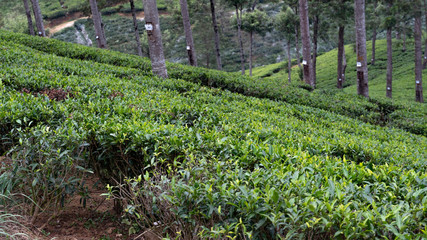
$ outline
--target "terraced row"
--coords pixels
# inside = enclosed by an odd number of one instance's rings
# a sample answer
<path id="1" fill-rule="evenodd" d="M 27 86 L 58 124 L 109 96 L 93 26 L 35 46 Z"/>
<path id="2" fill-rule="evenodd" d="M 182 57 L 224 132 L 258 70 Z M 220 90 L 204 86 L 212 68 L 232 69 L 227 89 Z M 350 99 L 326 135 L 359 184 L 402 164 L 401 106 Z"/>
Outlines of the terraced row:
<path id="1" fill-rule="evenodd" d="M 194 231 L 205 237 L 244 236 L 257 239 L 304 236 L 315 234 L 347 239 L 378 238 L 384 236 L 419 239 L 427 235 L 427 187 L 426 138 L 400 130 L 375 126 L 319 109 L 245 96 L 176 79 L 161 80 L 148 73 L 129 68 L 59 57 L 6 41 L 0 41 L 0 126 L 4 151 L 30 139 L 36 143 L 40 131 L 59 141 L 62 149 L 73 149 L 77 146 L 85 146 L 85 159 L 104 180 L 111 183 L 113 178 L 137 176 L 144 173 L 147 181 L 161 171 L 163 181 L 148 181 L 152 185 L 164 190 L 161 196 L 154 195 L 158 203 L 167 202 L 181 224 L 193 226 Z M 43 93 L 53 88 L 67 95 L 62 101 L 51 99 Z M 135 185 L 150 198 L 149 189 L 135 179 Z M 153 207 L 154 215 L 161 214 L 162 209 Z M 109 52 L 100 52 L 107 57 Z"/>
<path id="2" fill-rule="evenodd" d="M 414 104 L 399 104 L 386 100 L 371 99 L 369 100 L 339 91 L 318 91 L 311 93 L 299 87 L 293 86 L 283 86 L 283 81 L 273 81 L 250 78 L 250 77 L 199 68 L 190 67 L 168 63 L 168 70 L 171 78 L 180 79 L 210 87 L 224 89 L 244 95 L 283 101 L 293 104 L 297 104 L 326 110 L 376 125 L 399 128 L 414 133 L 427 136 L 427 125 L 424 120 L 427 115 L 427 109 L 424 105 Z M 74 59 L 79 59 L 138 69 L 146 73 L 150 72 L 151 65 L 148 59 L 141 58 L 116 52 L 106 51 L 48 39 L 42 39 L 0 31 L 0 39 L 22 44 L 44 52 Z"/>

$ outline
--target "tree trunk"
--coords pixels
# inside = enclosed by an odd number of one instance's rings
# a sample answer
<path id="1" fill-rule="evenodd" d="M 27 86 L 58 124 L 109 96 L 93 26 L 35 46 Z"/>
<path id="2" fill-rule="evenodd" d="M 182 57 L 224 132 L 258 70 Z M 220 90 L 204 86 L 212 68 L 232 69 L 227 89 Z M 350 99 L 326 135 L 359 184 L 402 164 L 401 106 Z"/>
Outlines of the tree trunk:
<path id="1" fill-rule="evenodd" d="M 338 41 L 338 56 L 337 75 L 337 87 L 338 89 L 342 89 L 343 87 L 343 66 L 344 48 L 344 37 L 345 27 L 343 26 L 339 26 Z"/>
<path id="2" fill-rule="evenodd" d="M 253 33 L 251 30 L 250 35 L 250 61 L 249 65 L 250 71 L 250 76 L 252 76 L 252 70 L 253 58 L 252 60 L 253 56 Z"/>
<path id="3" fill-rule="evenodd" d="M 30 35 L 34 36 L 35 35 L 34 28 L 32 20 L 31 12 L 28 2 L 28 0 L 23 0 L 24 4 L 24 6 L 25 10 L 28 23 L 28 27 Z"/>
<path id="4" fill-rule="evenodd" d="M 245 64 L 244 53 L 242 37 L 241 28 L 241 17 L 239 13 L 239 9 L 237 5 L 236 6 L 236 16 L 237 20 L 238 34 L 238 39 L 240 47 L 241 61 L 241 74 L 244 75 L 245 73 Z"/>
<path id="5" fill-rule="evenodd" d="M 291 44 L 289 38 L 287 42 L 287 46 L 288 62 L 288 82 L 291 83 L 291 75 L 292 67 L 291 50 Z"/>
<path id="6" fill-rule="evenodd" d="M 343 64 L 342 77 L 342 81 L 344 84 L 346 77 L 346 73 L 347 63 L 345 51 L 345 48 L 343 48 Z"/>
<path id="7" fill-rule="evenodd" d="M 424 58 L 423 69 L 426 69 L 427 67 L 427 38 L 425 39 L 425 43 Z M 426 28 L 427 26 L 427 0 L 424 0 L 424 10 L 425 18 Z"/>
<path id="8" fill-rule="evenodd" d="M 314 15 L 313 32 L 313 63 L 312 61 L 313 67 L 313 78 L 314 86 L 316 85 L 317 81 L 316 77 L 317 65 L 317 57 L 318 39 L 319 21 L 319 17 L 317 14 L 315 17 Z"/>
<path id="9" fill-rule="evenodd" d="M 206 68 L 209 68 L 210 66 L 210 55 L 208 50 L 206 53 Z"/>
<path id="10" fill-rule="evenodd" d="M 357 88 L 358 94 L 369 98 L 368 75 L 367 62 L 366 39 L 365 13 L 365 0 L 355 0 L 355 16 L 356 38 L 357 65 Z"/>
<path id="11" fill-rule="evenodd" d="M 98 10 L 97 4 L 96 0 L 90 0 L 90 4 L 92 15 L 92 20 L 93 20 L 96 37 L 97 45 L 100 48 L 107 48 L 107 45 L 104 32 L 103 33 L 103 28 L 102 23 L 101 16 Z"/>
<path id="12" fill-rule="evenodd" d="M 38 34 L 37 35 L 42 37 L 46 37 L 43 21 L 43 19 L 39 5 L 38 0 L 31 0 L 33 6 L 33 10 L 35 18 L 36 24 L 38 30 Z"/>
<path id="13" fill-rule="evenodd" d="M 237 35 L 239 39 L 240 53 L 240 61 L 242 66 L 241 67 L 242 71 L 242 75 L 245 75 L 245 53 L 243 52 L 243 48 L 242 31 L 242 22 L 240 17 L 241 17 L 239 13 L 239 8 L 236 4 L 236 9 L 237 27 Z"/>
<path id="14" fill-rule="evenodd" d="M 406 52 L 407 49 L 406 44 L 406 40 L 407 38 L 406 33 L 406 29 L 407 28 L 403 27 L 403 46 L 402 51 L 405 52 Z"/>
<path id="15" fill-rule="evenodd" d="M 371 65 L 375 65 L 376 55 L 376 47 L 377 31 L 377 27 L 374 23 L 373 31 L 372 44 L 372 50 Z M 374 4 L 375 9 L 376 9 L 378 4 L 378 0 L 376 0 Z M 375 15 L 374 17 L 376 17 Z"/>
<path id="16" fill-rule="evenodd" d="M 422 60 L 422 28 L 421 17 L 421 13 L 419 14 L 416 13 L 415 16 L 414 34 L 415 42 L 415 80 L 416 84 L 415 88 L 416 92 L 416 101 L 421 103 L 425 102 L 423 100 L 422 77 L 422 69 L 423 65 Z M 421 7 L 421 4 L 419 3 L 419 7 Z"/>
<path id="17" fill-rule="evenodd" d="M 136 16 L 136 12 L 134 4 L 134 0 L 129 0 L 132 14 L 134 27 L 135 38 L 137 45 L 137 52 L 140 57 L 144 56 L 143 55 L 140 38 L 138 27 L 137 19 Z"/>
<path id="18" fill-rule="evenodd" d="M 397 28 L 396 31 L 396 38 L 397 40 L 401 40 L 402 36 L 401 38 L 401 34 L 400 23 L 397 23 L 396 28 Z"/>
<path id="19" fill-rule="evenodd" d="M 257 3 L 258 5 L 259 0 L 254 0 L 252 4 L 251 9 L 253 12 L 255 10 Z"/>
<path id="20" fill-rule="evenodd" d="M 210 0 L 211 11 L 212 19 L 212 23 L 215 37 L 214 38 L 216 54 L 217 66 L 218 70 L 222 70 L 221 56 L 220 53 L 220 46 L 219 31 L 216 19 L 215 4 L 214 0 Z"/>
<path id="21" fill-rule="evenodd" d="M 298 27 L 299 26 L 295 25 L 295 31 L 296 51 L 297 60 L 297 64 L 300 70 L 302 69 L 301 63 L 300 61 L 300 57 L 299 40 L 299 32 Z"/>
<path id="22" fill-rule="evenodd" d="M 392 72 L 393 68 L 392 59 L 392 29 L 391 27 L 387 27 L 387 64 L 386 85 L 386 97 L 391 98 L 392 98 Z"/>
<path id="23" fill-rule="evenodd" d="M 148 39 L 149 51 L 153 73 L 158 76 L 162 78 L 168 78 L 164 54 L 161 34 L 160 27 L 158 10 L 156 0 L 143 0 L 145 17 L 145 22 L 146 22 L 145 26 L 147 33 Z"/>
<path id="24" fill-rule="evenodd" d="M 313 87 L 315 87 L 313 79 L 314 73 L 313 75 L 313 70 L 311 60 L 311 56 L 310 35 L 309 28 L 308 11 L 308 7 L 307 0 L 299 0 L 300 15 L 300 21 L 301 35 L 303 47 L 303 66 L 304 80 L 305 82 Z"/>
<path id="25" fill-rule="evenodd" d="M 375 56 L 376 52 L 376 43 L 377 33 L 377 29 L 375 26 L 373 30 L 372 45 L 372 51 L 371 64 L 374 65 L 375 65 L 376 55 Z"/>
<path id="26" fill-rule="evenodd" d="M 197 66 L 197 62 L 196 51 L 195 52 L 193 37 L 191 27 L 189 14 L 187 0 L 180 0 L 181 13 L 183 20 L 184 29 L 186 38 L 187 48 L 187 52 L 189 60 L 189 64 L 192 66 Z"/>

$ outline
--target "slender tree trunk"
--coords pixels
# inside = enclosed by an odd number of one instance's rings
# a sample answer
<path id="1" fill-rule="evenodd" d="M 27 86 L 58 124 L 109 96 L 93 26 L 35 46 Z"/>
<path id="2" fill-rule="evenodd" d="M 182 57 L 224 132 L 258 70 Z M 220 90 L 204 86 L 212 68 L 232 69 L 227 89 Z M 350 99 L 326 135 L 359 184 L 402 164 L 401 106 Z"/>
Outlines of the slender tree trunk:
<path id="1" fill-rule="evenodd" d="M 256 7 L 257 3 L 258 5 L 259 0 L 254 0 L 251 6 L 251 10 L 254 11 Z"/>
<path id="2" fill-rule="evenodd" d="M 307 0 L 299 0 L 300 15 L 300 21 L 301 35 L 303 47 L 303 68 L 304 78 L 305 82 L 313 87 L 315 87 L 315 86 L 313 79 L 313 75 L 314 77 L 311 59 L 310 33 L 309 31 L 308 8 Z"/>
<path id="3" fill-rule="evenodd" d="M 362 95 L 368 98 L 369 97 L 368 76 L 367 61 L 366 40 L 366 36 L 365 13 L 365 0 L 355 0 L 355 16 L 356 38 L 357 65 L 357 90 L 359 95 Z"/>
<path id="4" fill-rule="evenodd" d="M 377 27 L 374 23 L 373 31 L 372 44 L 372 50 L 371 65 L 375 65 L 376 55 L 376 47 L 377 31 Z M 378 0 L 376 0 L 374 4 L 374 8 L 376 9 L 378 5 Z M 375 17 L 377 16 L 372 16 Z"/>
<path id="5" fill-rule="evenodd" d="M 393 28 L 389 27 L 387 29 L 387 70 L 386 79 L 387 77 L 386 84 L 386 97 L 391 98 L 392 98 L 392 72 L 393 68 L 392 59 L 392 29 Z"/>
<path id="6" fill-rule="evenodd" d="M 318 40 L 319 21 L 319 17 L 317 14 L 315 17 L 314 15 L 313 32 L 313 60 L 312 65 L 313 63 L 313 80 L 315 86 L 317 82 L 316 74 L 317 70 L 317 58 Z"/>
<path id="7" fill-rule="evenodd" d="M 140 38 L 138 27 L 137 19 L 136 16 L 136 12 L 134 4 L 134 0 L 129 0 L 132 14 L 134 27 L 135 38 L 137 45 L 137 52 L 140 57 L 144 56 L 143 55 Z"/>
<path id="8" fill-rule="evenodd" d="M 28 27 L 30 35 L 34 36 L 35 35 L 34 28 L 32 20 L 31 12 L 28 2 L 28 0 L 23 0 L 24 4 L 24 6 L 25 10 L 28 23 Z"/>
<path id="9" fill-rule="evenodd" d="M 212 18 L 212 22 L 214 33 L 214 38 L 216 55 L 217 65 L 218 70 L 222 70 L 221 56 L 220 53 L 220 44 L 219 31 L 216 18 L 215 5 L 215 4 L 214 0 L 210 0 L 211 12 Z"/>
<path id="10" fill-rule="evenodd" d="M 403 27 L 403 44 L 402 51 L 405 52 L 406 52 L 407 49 L 406 44 L 406 40 L 407 38 L 406 33 L 406 29 L 407 28 Z"/>
<path id="11" fill-rule="evenodd" d="M 101 16 L 98 10 L 97 4 L 96 0 L 90 0 L 90 5 L 92 14 L 92 18 L 94 25 L 96 37 L 97 45 L 100 48 L 107 48 L 107 45 L 104 32 L 103 33 L 103 28 L 102 23 Z"/>
<path id="12" fill-rule="evenodd" d="M 292 67 L 291 50 L 291 44 L 289 38 L 287 42 L 287 46 L 288 62 L 288 82 L 291 83 L 291 75 Z"/>
<path id="13" fill-rule="evenodd" d="M 35 18 L 36 24 L 38 31 L 37 35 L 42 37 L 46 37 L 43 21 L 43 19 L 39 5 L 38 0 L 31 0 L 33 8 L 33 10 Z"/>
<path id="14" fill-rule="evenodd" d="M 343 63 L 342 78 L 342 82 L 344 83 L 346 79 L 346 73 L 347 63 L 345 51 L 345 48 L 343 48 Z"/>
<path id="15" fill-rule="evenodd" d="M 401 30 L 400 23 L 397 23 L 396 28 L 396 38 L 397 40 L 401 40 L 402 39 L 401 34 Z"/>
<path id="16" fill-rule="evenodd" d="M 252 76 L 253 55 L 253 33 L 251 30 L 250 35 L 250 61 L 249 65 L 250 71 L 250 76 Z"/>
<path id="17" fill-rule="evenodd" d="M 427 67 L 427 38 L 425 39 L 425 43 L 424 58 L 423 69 L 426 69 Z M 425 17 L 426 29 L 427 27 L 427 0 L 424 0 L 424 11 Z"/>
<path id="18" fill-rule="evenodd" d="M 185 32 L 187 47 L 187 51 L 189 60 L 189 64 L 192 66 L 197 66 L 197 62 L 196 51 L 195 52 L 193 37 L 191 27 L 189 14 L 187 0 L 180 0 L 181 14 L 183 19 L 183 23 Z"/>
<path id="19" fill-rule="evenodd" d="M 297 60 L 297 64 L 300 70 L 302 69 L 301 63 L 300 60 L 300 55 L 299 38 L 299 29 L 298 31 L 299 26 L 295 25 L 295 36 L 296 52 Z"/>
<path id="20" fill-rule="evenodd" d="M 337 75 L 337 87 L 338 89 L 342 89 L 343 87 L 343 66 L 344 48 L 344 37 L 345 27 L 343 26 L 339 26 L 338 41 L 338 56 Z"/>
<path id="21" fill-rule="evenodd" d="M 145 27 L 147 32 L 150 57 L 151 60 L 152 70 L 154 74 L 162 78 L 168 78 L 163 48 L 162 39 L 160 28 L 159 17 L 157 5 L 156 0 L 143 0 L 146 26 Z"/>
<path id="22" fill-rule="evenodd" d="M 421 14 L 416 13 L 415 16 L 414 34 L 415 42 L 415 79 L 416 87 L 415 85 L 416 95 L 416 101 L 421 103 L 425 102 L 423 100 L 422 75 L 422 69 L 423 65 L 422 60 L 422 31 Z M 417 6 L 421 7 L 421 3 L 419 1 Z"/>
<path id="23" fill-rule="evenodd" d="M 237 20 L 238 34 L 238 39 L 240 47 L 241 61 L 241 72 L 243 76 L 245 73 L 245 63 L 244 54 L 243 43 L 241 29 L 241 17 L 239 13 L 239 9 L 237 5 L 236 8 L 236 16 Z"/>
<path id="24" fill-rule="evenodd" d="M 374 65 L 375 65 L 376 55 L 376 43 L 377 33 L 377 29 L 375 26 L 373 30 L 372 45 L 372 53 L 371 64 Z"/>

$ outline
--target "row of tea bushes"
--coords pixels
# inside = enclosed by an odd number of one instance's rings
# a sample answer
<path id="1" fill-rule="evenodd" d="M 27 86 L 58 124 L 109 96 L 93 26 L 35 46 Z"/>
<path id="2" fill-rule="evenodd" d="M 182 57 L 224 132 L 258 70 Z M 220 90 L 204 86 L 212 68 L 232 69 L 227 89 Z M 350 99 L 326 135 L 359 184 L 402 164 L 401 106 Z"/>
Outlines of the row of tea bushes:
<path id="1" fill-rule="evenodd" d="M 83 145 L 86 150 L 80 156 L 108 183 L 116 179 L 144 174 L 148 179 L 160 170 L 165 181 L 158 185 L 164 194 L 153 196 L 159 201 L 168 203 L 181 224 L 196 225 L 196 232 L 204 237 L 244 236 L 256 239 L 283 237 L 311 236 L 315 234 L 338 238 L 357 239 L 383 236 L 419 239 L 426 236 L 427 220 L 427 185 L 426 138 L 400 130 L 370 125 L 357 120 L 315 108 L 264 99 L 255 98 L 203 86 L 176 79 L 162 80 L 130 68 L 64 58 L 36 51 L 8 42 L 0 42 L 0 80 L 0 128 L 10 147 L 16 147 L 15 151 L 29 139 L 34 142 L 40 141 L 39 136 L 55 143 L 60 149 L 74 151 Z M 42 93 L 42 89 L 64 89 L 70 94 L 59 102 Z M 146 197 L 153 197 L 141 186 L 140 191 Z"/>
<path id="2" fill-rule="evenodd" d="M 410 163 L 412 167 L 421 157 L 425 147 L 421 138 L 416 138 L 401 131 L 372 126 L 320 110 L 300 106 L 245 97 L 227 92 L 212 90 L 180 80 L 171 80 L 159 81 L 145 77 L 133 75 L 132 69 L 124 76 L 125 69 L 116 67 L 119 75 L 125 78 L 118 78 L 109 72 L 102 74 L 100 70 L 108 67 L 100 65 L 96 67 L 84 69 L 68 76 L 69 68 L 60 68 L 55 65 L 72 64 L 71 60 L 35 53 L 30 54 L 19 49 L 14 50 L 10 47 L 2 56 L 1 60 L 5 63 L 0 72 L 3 79 L 3 84 L 16 90 L 29 89 L 33 92 L 48 88 L 69 89 L 74 97 L 61 102 L 49 103 L 54 106 L 68 104 L 62 110 L 65 116 L 73 115 L 76 120 L 76 115 L 86 113 L 91 106 L 89 113 L 97 112 L 107 118 L 118 116 L 126 118 L 136 115 L 140 118 L 152 118 L 165 124 L 175 124 L 181 120 L 186 127 L 194 127 L 201 123 L 203 129 L 219 128 L 220 123 L 243 131 L 237 135 L 244 137 L 245 132 L 253 132 L 251 138 L 266 141 L 266 145 L 275 143 L 295 148 L 301 148 L 315 155 L 345 156 L 357 162 L 372 161 L 377 164 L 387 163 L 392 159 L 397 164 Z M 20 72 L 22 60 L 14 62 L 14 60 L 27 58 L 25 71 Z M 44 106 L 31 111 L 25 109 L 22 113 L 40 111 Z M 404 142 L 410 146 L 403 150 L 399 147 Z M 152 103 L 152 97 L 166 99 Z M 28 107 L 33 108 L 39 106 L 29 101 Z M 34 119 L 27 117 L 33 121 L 39 121 L 40 114 Z M 135 111 L 135 107 L 144 111 Z M 34 101 L 41 101 L 36 96 Z M 12 115 L 19 114 L 16 110 Z M 83 115 L 82 122 L 87 117 Z M 31 61 L 38 64 L 31 65 Z M 129 76 L 134 76 L 130 81 Z M 5 110 L 5 115 L 10 112 Z M 200 123 L 200 118 L 205 121 Z M 55 115 L 61 114 L 55 111 Z"/>
<path id="3" fill-rule="evenodd" d="M 419 104 L 395 103 L 388 100 L 368 99 L 350 94 L 346 94 L 341 91 L 316 91 L 311 93 L 301 88 L 301 84 L 287 86 L 281 81 L 263 80 L 237 74 L 187 66 L 171 63 L 167 63 L 170 78 L 181 79 L 211 87 L 224 89 L 249 96 L 285 101 L 285 102 L 319 108 L 373 124 L 404 129 L 410 132 L 426 136 L 427 132 L 427 125 L 424 120 L 427 114 L 427 108 Z M 146 73 L 150 72 L 151 65 L 148 59 L 116 52 L 96 49 L 49 39 L 33 38 L 29 36 L 0 31 L 0 39 L 26 45 L 44 52 L 75 59 L 80 59 L 139 69 Z"/>

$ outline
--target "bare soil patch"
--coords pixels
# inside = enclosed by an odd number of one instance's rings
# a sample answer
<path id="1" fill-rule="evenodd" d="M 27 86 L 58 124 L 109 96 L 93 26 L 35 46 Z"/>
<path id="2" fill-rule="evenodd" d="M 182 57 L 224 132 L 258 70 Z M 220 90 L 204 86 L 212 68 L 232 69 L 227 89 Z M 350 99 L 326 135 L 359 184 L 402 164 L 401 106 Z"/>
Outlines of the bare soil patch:
<path id="1" fill-rule="evenodd" d="M 114 203 L 103 196 L 100 195 L 106 191 L 104 187 L 95 176 L 91 176 L 86 183 L 90 193 L 90 197 L 85 208 L 83 205 L 80 196 L 75 196 L 60 215 L 49 222 L 42 231 L 45 232 L 49 239 L 55 238 L 56 239 L 70 240 L 77 239 L 81 240 L 102 239 L 126 239 L 125 235 L 127 230 L 120 222 L 120 218 L 114 213 L 113 209 Z M 50 213 L 44 213 L 41 217 L 35 227 L 41 227 L 50 217 Z"/>
<path id="2" fill-rule="evenodd" d="M 145 16 L 144 12 L 142 11 L 137 11 L 136 14 L 137 19 L 141 21 L 144 20 Z M 132 17 L 132 13 L 119 13 L 117 14 L 123 17 L 133 18 Z M 165 11 L 159 11 L 159 14 L 162 15 L 169 15 L 171 14 Z"/>
<path id="3" fill-rule="evenodd" d="M 40 91 L 36 92 L 32 92 L 32 91 L 26 88 L 22 88 L 21 92 L 31 94 L 35 95 L 33 96 L 43 95 L 47 96 L 49 99 L 57 101 L 61 101 L 69 98 L 73 98 L 74 96 L 72 92 L 68 90 L 66 91 L 62 89 L 44 89 Z"/>
<path id="4" fill-rule="evenodd" d="M 82 19 L 86 19 L 89 17 L 82 17 L 75 19 L 71 21 L 66 22 L 55 25 L 50 28 L 49 29 L 49 34 L 52 35 L 66 28 L 74 26 L 74 23 L 79 20 Z"/>
<path id="5" fill-rule="evenodd" d="M 75 20 L 79 18 L 86 17 L 80 12 L 74 12 L 76 13 L 69 14 L 66 16 L 50 20 L 50 21 L 47 26 L 48 28 L 52 28 L 54 27 L 70 21 Z"/>

